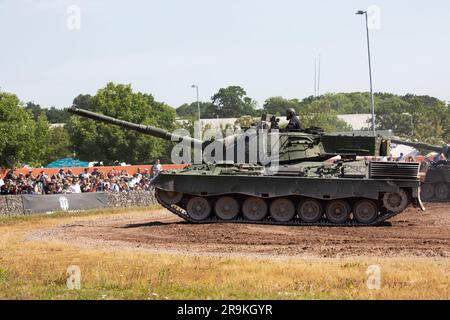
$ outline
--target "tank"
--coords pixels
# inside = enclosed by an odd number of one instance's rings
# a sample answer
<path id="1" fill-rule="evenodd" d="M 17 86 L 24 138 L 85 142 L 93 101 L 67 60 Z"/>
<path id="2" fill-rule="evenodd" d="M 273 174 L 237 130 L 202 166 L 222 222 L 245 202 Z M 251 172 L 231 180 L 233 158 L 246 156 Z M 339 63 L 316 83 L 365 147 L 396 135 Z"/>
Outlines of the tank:
<path id="1" fill-rule="evenodd" d="M 389 155 L 390 140 L 380 136 L 328 134 L 315 127 L 304 130 L 290 131 L 279 129 L 275 117 L 265 114 L 254 128 L 268 130 L 270 143 L 276 140 L 278 148 L 277 166 L 264 164 L 260 159 L 249 161 L 251 153 L 246 145 L 245 158 L 233 151 L 233 161 L 225 159 L 212 162 L 205 160 L 201 164 L 191 165 L 183 169 L 162 172 L 152 181 L 158 203 L 174 214 L 189 222 L 198 224 L 227 223 L 268 224 L 296 226 L 366 226 L 377 225 L 401 213 L 411 206 L 424 209 L 420 197 L 419 163 L 404 163 L 372 161 L 368 158 Z M 88 111 L 73 106 L 67 110 L 77 115 L 176 142 L 184 141 L 205 151 L 215 141 L 202 141 L 175 135 L 158 128 L 131 123 Z M 223 147 L 226 152 L 244 140 L 249 145 L 251 139 L 246 140 L 239 134 L 226 139 Z M 268 141 L 265 146 L 270 148 Z"/>
<path id="2" fill-rule="evenodd" d="M 406 142 L 399 140 L 393 140 L 393 142 L 410 146 L 420 149 L 437 152 L 439 154 L 443 154 L 447 160 L 424 162 L 423 171 L 425 174 L 422 179 L 421 188 L 421 196 L 424 201 L 429 202 L 450 202 L 450 159 L 450 149 L 448 145 L 441 147 L 423 143 Z"/>

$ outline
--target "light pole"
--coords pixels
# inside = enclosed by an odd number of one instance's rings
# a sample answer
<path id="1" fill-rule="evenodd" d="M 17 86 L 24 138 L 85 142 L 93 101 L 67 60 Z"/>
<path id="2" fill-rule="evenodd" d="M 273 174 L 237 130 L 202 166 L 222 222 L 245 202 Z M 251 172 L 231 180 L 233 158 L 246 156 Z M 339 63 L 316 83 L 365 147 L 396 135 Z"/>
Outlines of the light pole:
<path id="1" fill-rule="evenodd" d="M 199 93 L 199 89 L 197 85 L 193 84 L 191 87 L 191 88 L 195 88 L 196 90 L 197 105 L 198 109 L 198 120 L 200 124 L 201 117 L 200 110 Z"/>
<path id="2" fill-rule="evenodd" d="M 356 13 L 358 15 L 365 15 L 366 24 L 367 38 L 368 55 L 369 65 L 369 73 L 370 83 L 371 103 L 372 123 L 372 128 L 374 137 L 376 135 L 375 122 L 375 107 L 373 91 L 372 72 L 371 62 L 370 43 L 369 31 L 368 22 L 368 15 L 367 11 L 363 11 L 361 10 Z"/>
<path id="3" fill-rule="evenodd" d="M 198 110 L 198 131 L 201 138 L 202 131 L 201 133 L 202 128 L 201 123 L 200 105 L 199 98 L 199 89 L 197 85 L 194 84 L 190 87 L 196 89 L 197 106 Z"/>

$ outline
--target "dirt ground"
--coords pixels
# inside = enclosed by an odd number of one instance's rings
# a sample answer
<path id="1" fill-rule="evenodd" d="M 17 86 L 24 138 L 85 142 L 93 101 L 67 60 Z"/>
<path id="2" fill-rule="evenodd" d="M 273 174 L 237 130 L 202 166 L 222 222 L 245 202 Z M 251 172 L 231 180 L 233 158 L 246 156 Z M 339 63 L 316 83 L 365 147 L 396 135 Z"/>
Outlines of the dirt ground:
<path id="1" fill-rule="evenodd" d="M 69 242 L 73 245 L 102 249 L 120 250 L 125 249 L 197 255 L 209 255 L 282 258 L 297 257 L 324 257 L 328 258 L 345 257 L 425 257 L 450 258 L 450 204 L 428 204 L 425 214 L 412 208 L 379 227 L 355 228 L 294 227 L 232 224 L 195 225 L 187 223 L 163 209 L 156 214 L 135 215 L 131 214 L 103 217 L 93 220 L 81 220 L 70 224 L 60 225 L 54 228 L 35 232 L 29 237 L 33 240 L 56 240 Z"/>

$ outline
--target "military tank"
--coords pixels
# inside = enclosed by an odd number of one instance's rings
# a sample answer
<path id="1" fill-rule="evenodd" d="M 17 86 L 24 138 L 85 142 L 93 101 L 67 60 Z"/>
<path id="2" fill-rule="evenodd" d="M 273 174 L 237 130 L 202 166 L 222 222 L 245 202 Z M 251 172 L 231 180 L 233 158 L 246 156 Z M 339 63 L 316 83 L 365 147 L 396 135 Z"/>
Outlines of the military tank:
<path id="1" fill-rule="evenodd" d="M 424 210 L 420 197 L 419 163 L 405 163 L 370 161 L 369 157 L 388 156 L 390 149 L 390 140 L 380 136 L 327 134 L 317 127 L 296 131 L 279 129 L 275 117 L 264 115 L 256 127 L 266 129 L 272 135 L 268 140 L 277 140 L 278 148 L 276 169 L 258 161 L 249 161 L 247 147 L 245 161 L 236 162 L 240 155 L 234 152 L 234 159 L 212 162 L 205 160 L 201 164 L 191 165 L 183 169 L 162 172 L 152 182 L 158 202 L 172 213 L 192 223 L 237 223 L 303 226 L 370 226 L 379 224 L 401 213 L 411 205 Z M 77 115 L 176 142 L 184 141 L 205 150 L 213 142 L 179 136 L 155 127 L 135 124 L 71 106 L 67 111 Z M 244 140 L 240 134 L 227 139 L 224 149 L 235 148 L 236 144 Z M 364 156 L 363 160 L 356 159 Z"/>
<path id="2" fill-rule="evenodd" d="M 450 202 L 450 159 L 450 150 L 449 146 L 445 146 L 441 147 L 423 143 L 408 142 L 399 140 L 392 140 L 393 142 L 413 147 L 419 149 L 436 152 L 445 156 L 447 160 L 424 162 L 424 170 L 425 174 L 422 180 L 421 187 L 421 198 L 427 202 Z"/>

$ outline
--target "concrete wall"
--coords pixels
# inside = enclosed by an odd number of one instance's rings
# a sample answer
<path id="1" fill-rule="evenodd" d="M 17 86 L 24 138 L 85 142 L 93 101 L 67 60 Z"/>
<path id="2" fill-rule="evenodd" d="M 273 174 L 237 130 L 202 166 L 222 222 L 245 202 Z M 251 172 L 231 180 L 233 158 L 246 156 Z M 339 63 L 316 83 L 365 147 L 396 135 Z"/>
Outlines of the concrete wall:
<path id="1" fill-rule="evenodd" d="M 135 192 L 121 193 L 107 193 L 108 200 L 107 207 L 112 208 L 120 208 L 143 207 L 151 206 L 157 204 L 155 197 L 153 192 L 143 191 L 133 191 Z M 21 215 L 26 214 L 24 211 L 23 204 L 22 195 L 9 195 L 7 196 L 0 196 L 0 216 L 6 216 Z"/>

